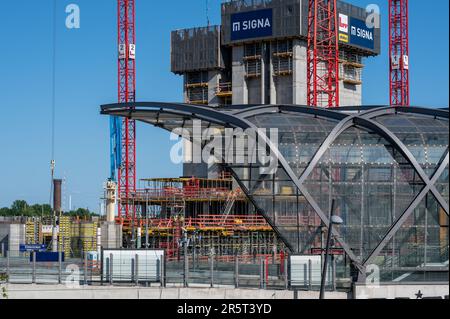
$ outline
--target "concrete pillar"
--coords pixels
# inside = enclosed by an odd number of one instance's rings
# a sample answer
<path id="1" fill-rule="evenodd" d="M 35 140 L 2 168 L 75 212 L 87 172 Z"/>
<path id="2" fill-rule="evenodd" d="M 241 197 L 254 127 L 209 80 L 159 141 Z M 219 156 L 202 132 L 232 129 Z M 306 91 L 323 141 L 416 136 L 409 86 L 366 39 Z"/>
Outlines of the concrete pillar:
<path id="1" fill-rule="evenodd" d="M 208 104 L 214 106 L 218 106 L 220 103 L 220 101 L 216 94 L 217 90 L 221 77 L 220 72 L 215 70 L 208 72 Z"/>
<path id="2" fill-rule="evenodd" d="M 265 98 L 266 96 L 266 62 L 267 64 L 266 56 L 267 54 L 266 43 L 261 43 L 261 67 L 260 88 L 260 104 L 266 104 Z"/>
<path id="3" fill-rule="evenodd" d="M 101 247 L 105 249 L 116 249 L 121 248 L 122 244 L 122 226 L 120 225 L 116 225 L 116 224 L 112 222 L 108 223 L 109 222 L 106 222 L 101 225 Z"/>
<path id="4" fill-rule="evenodd" d="M 274 61 L 272 53 L 272 50 L 270 55 L 269 74 L 269 84 L 268 82 L 270 93 L 270 101 L 268 101 L 270 104 L 275 105 L 277 104 L 277 91 L 275 78 L 274 73 Z"/>
<path id="5" fill-rule="evenodd" d="M 303 105 L 307 105 L 307 45 L 304 40 L 295 39 L 293 42 L 293 72 L 292 79 L 293 83 L 292 87 L 293 91 L 293 104 Z"/>
<path id="6" fill-rule="evenodd" d="M 110 222 L 114 222 L 115 220 L 115 211 L 117 195 L 117 183 L 113 181 L 107 181 L 106 186 L 106 211 L 107 221 Z"/>
<path id="7" fill-rule="evenodd" d="M 142 247 L 142 229 L 143 228 L 139 227 L 138 226 L 137 231 L 136 248 L 139 249 L 143 248 Z"/>
<path id="8" fill-rule="evenodd" d="M 232 53 L 233 58 L 232 65 L 232 79 L 233 93 L 232 104 L 248 104 L 248 91 L 246 79 L 245 74 L 246 74 L 245 65 L 243 60 L 244 54 L 244 45 L 239 45 L 241 46 L 236 46 L 232 48 L 233 52 Z"/>
<path id="9" fill-rule="evenodd" d="M 52 231 L 52 252 L 56 253 L 57 251 L 58 253 L 58 230 L 56 226 L 53 226 Z"/>

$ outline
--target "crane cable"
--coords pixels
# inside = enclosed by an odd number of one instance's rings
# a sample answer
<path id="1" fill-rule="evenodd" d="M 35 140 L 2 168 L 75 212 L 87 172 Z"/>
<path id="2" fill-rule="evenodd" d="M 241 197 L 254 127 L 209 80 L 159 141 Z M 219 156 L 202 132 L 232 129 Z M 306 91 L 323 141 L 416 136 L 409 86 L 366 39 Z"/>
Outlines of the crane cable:
<path id="1" fill-rule="evenodd" d="M 51 160 L 50 164 L 51 174 L 51 178 L 50 195 L 49 204 L 52 208 L 52 198 L 54 190 L 53 185 L 55 165 L 55 133 L 56 111 L 56 23 L 57 23 L 56 19 L 57 13 L 56 14 L 57 4 L 56 0 L 53 0 L 53 24 L 52 45 L 53 49 L 52 54 L 52 95 L 51 100 L 52 98 L 51 107 Z"/>

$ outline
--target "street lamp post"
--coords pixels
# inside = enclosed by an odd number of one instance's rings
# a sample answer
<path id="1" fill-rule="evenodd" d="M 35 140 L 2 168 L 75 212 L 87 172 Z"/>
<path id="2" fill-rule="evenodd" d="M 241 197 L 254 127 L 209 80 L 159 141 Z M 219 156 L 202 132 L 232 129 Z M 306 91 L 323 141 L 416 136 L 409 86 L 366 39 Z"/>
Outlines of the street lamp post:
<path id="1" fill-rule="evenodd" d="M 329 224 L 327 240 L 326 245 L 325 259 L 323 265 L 323 269 L 321 281 L 320 295 L 320 299 L 324 299 L 325 289 L 326 279 L 328 264 L 329 251 L 330 247 L 331 237 L 333 229 L 333 225 L 341 225 L 344 221 L 338 216 L 333 215 L 334 213 L 335 200 L 333 200 L 332 203 L 331 207 L 330 220 Z"/>

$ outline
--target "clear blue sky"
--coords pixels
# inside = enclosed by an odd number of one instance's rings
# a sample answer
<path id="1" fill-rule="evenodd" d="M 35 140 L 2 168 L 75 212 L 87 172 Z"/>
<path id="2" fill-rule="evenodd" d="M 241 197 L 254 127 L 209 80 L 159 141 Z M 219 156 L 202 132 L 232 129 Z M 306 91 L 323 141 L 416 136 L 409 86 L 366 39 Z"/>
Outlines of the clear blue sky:
<path id="1" fill-rule="evenodd" d="M 103 183 L 109 174 L 109 118 L 99 115 L 99 105 L 117 101 L 116 10 L 115 0 L 58 0 L 57 49 L 56 175 L 66 179 L 64 202 L 68 208 L 68 195 L 72 195 L 72 206 L 98 209 Z M 52 0 L 17 0 L 3 1 L 0 13 L 0 60 L 2 64 L 0 82 L 1 101 L 0 152 L 1 181 L 0 186 L 0 207 L 9 206 L 14 199 L 23 199 L 31 203 L 44 203 L 49 201 L 51 140 Z M 164 101 L 177 102 L 182 100 L 182 79 L 170 73 L 170 30 L 206 24 L 205 0 L 175 0 L 169 1 L 137 0 L 137 99 L 141 101 Z M 412 104 L 422 106 L 447 107 L 449 98 L 448 88 L 449 84 L 448 0 L 433 0 L 431 6 L 426 1 L 414 1 L 410 2 L 411 72 Z M 158 129 L 138 124 L 138 174 L 139 178 L 180 176 L 181 168 L 170 163 L 169 152 L 171 145 L 168 134 Z M 364 104 L 388 104 L 387 26 L 387 0 L 352 0 L 351 3 L 363 6 L 372 3 L 379 4 L 383 17 L 383 55 L 367 60 L 364 76 Z M 81 11 L 81 29 L 69 30 L 65 28 L 65 7 L 71 3 L 79 4 Z M 210 17 L 213 24 L 220 24 L 220 0 L 210 0 Z"/>

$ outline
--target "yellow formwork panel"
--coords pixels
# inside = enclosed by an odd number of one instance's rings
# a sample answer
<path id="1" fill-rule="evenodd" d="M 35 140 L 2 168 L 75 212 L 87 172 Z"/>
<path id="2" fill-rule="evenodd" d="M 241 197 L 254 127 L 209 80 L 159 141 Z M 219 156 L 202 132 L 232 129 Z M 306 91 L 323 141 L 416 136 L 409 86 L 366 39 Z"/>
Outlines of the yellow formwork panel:
<path id="1" fill-rule="evenodd" d="M 97 223 L 95 222 L 82 222 L 80 225 L 80 236 L 82 247 L 84 252 L 92 251 L 96 251 L 97 249 Z"/>

